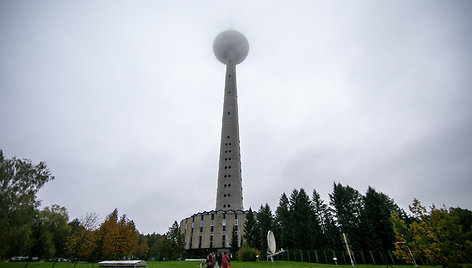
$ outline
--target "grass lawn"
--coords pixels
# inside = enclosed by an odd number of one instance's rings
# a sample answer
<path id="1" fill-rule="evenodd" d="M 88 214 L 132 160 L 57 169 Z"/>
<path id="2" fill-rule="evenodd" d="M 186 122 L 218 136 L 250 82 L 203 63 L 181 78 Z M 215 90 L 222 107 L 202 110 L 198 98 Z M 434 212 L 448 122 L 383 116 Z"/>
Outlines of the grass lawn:
<path id="1" fill-rule="evenodd" d="M 321 264 L 306 262 L 300 262 L 278 261 L 274 262 L 274 263 L 262 261 L 258 262 L 239 262 L 235 261 L 231 263 L 231 268 L 296 268 L 300 268 L 304 267 L 309 268 L 352 268 L 352 265 L 337 265 Z M 74 264 L 75 263 L 55 263 L 53 267 L 53 262 L 30 262 L 27 266 L 25 262 L 20 262 L 4 263 L 0 263 L 0 268 L 74 268 Z M 173 268 L 195 268 L 199 267 L 199 262 L 173 261 L 167 262 L 148 262 L 146 268 L 162 268 L 166 267 Z M 75 268 L 98 268 L 98 264 L 94 263 L 78 263 Z M 386 268 L 386 265 L 356 265 L 355 268 Z M 411 265 L 395 265 L 394 268 L 415 268 Z M 442 266 L 426 266 L 429 268 L 439 268 Z M 417 268 L 426 267 L 424 266 L 420 266 Z"/>

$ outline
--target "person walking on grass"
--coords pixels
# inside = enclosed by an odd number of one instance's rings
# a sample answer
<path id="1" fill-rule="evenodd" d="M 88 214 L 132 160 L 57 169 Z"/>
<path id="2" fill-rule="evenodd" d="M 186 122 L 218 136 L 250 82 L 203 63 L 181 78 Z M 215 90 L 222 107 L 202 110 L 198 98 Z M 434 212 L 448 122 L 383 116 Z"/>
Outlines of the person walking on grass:
<path id="1" fill-rule="evenodd" d="M 221 268 L 222 264 L 221 263 L 222 259 L 222 255 L 219 251 L 216 256 L 217 266 L 219 268 Z"/>
<path id="2" fill-rule="evenodd" d="M 210 253 L 207 257 L 206 259 L 207 267 L 208 268 L 214 268 L 215 264 L 215 257 L 214 253 Z"/>
<path id="3" fill-rule="evenodd" d="M 222 256 L 222 262 L 221 260 L 222 265 L 221 268 L 229 268 L 230 266 L 230 259 L 228 255 L 227 255 L 225 251 Z"/>

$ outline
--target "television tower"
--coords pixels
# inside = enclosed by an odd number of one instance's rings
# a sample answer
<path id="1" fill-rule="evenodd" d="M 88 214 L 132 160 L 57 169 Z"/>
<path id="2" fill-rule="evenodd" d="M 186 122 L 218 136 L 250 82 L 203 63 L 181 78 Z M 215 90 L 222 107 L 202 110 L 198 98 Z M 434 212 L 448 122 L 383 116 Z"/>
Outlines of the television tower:
<path id="1" fill-rule="evenodd" d="M 214 53 L 219 61 L 226 65 L 223 112 L 220 148 L 218 177 L 216 203 L 216 211 L 223 210 L 243 210 L 242 180 L 241 173 L 240 147 L 236 80 L 236 65 L 242 62 L 247 56 L 249 49 L 249 45 L 246 37 L 239 32 L 233 30 L 229 30 L 219 34 L 215 39 L 213 46 Z"/>

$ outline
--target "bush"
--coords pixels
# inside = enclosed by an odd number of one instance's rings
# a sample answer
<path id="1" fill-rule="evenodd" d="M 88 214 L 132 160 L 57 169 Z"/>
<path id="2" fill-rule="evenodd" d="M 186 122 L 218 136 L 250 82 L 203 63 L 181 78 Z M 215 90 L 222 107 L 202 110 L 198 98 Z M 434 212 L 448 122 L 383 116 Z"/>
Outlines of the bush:
<path id="1" fill-rule="evenodd" d="M 248 244 L 244 244 L 239 250 L 238 253 L 238 257 L 240 261 L 254 261 L 258 258 L 255 256 L 259 256 L 260 255 L 260 251 L 256 249 L 252 248 L 250 248 Z"/>

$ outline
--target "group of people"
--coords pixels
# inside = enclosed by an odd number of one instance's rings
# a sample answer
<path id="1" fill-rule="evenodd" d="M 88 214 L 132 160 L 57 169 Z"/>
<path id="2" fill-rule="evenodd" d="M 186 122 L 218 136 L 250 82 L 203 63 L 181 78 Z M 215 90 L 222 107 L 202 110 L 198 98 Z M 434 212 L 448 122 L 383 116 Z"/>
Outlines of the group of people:
<path id="1" fill-rule="evenodd" d="M 210 253 L 206 258 L 206 262 L 207 268 L 229 268 L 230 266 L 230 258 L 226 252 L 220 253 L 219 251 L 215 256 L 215 253 Z"/>

